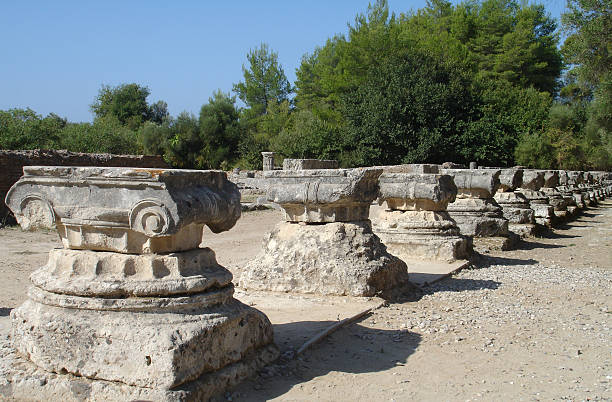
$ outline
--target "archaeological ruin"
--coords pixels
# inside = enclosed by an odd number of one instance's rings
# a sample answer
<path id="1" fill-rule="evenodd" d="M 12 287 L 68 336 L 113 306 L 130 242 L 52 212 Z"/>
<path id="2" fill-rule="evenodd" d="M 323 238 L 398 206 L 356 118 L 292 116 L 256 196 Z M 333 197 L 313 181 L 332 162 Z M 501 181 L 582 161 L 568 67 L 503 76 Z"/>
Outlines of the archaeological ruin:
<path id="1" fill-rule="evenodd" d="M 493 197 L 500 185 L 500 178 L 501 171 L 497 169 L 442 169 L 441 173 L 451 175 L 458 189 L 458 193 L 455 201 L 449 204 L 447 209 L 451 218 L 456 221 L 462 235 L 473 237 L 473 244 L 476 249 L 481 247 L 488 248 L 494 248 L 504 250 L 512 247 L 515 241 L 513 236 L 508 229 L 508 220 L 503 216 L 502 209 Z"/>
<path id="2" fill-rule="evenodd" d="M 285 221 L 278 224 L 274 230 L 265 237 L 261 253 L 247 265 L 239 283 L 245 289 L 324 294 L 330 295 L 370 296 L 408 284 L 407 266 L 398 258 L 388 253 L 378 237 L 373 233 L 369 216 L 370 204 L 378 197 L 378 179 L 383 169 L 359 169 L 274 171 L 266 172 L 265 177 L 269 182 L 267 199 L 281 206 L 285 215 Z"/>
<path id="3" fill-rule="evenodd" d="M 25 167 L 23 176 L 9 191 L 6 201 L 22 228 L 56 227 L 64 248 L 50 250 L 48 263 L 33 274 L 27 301 L 11 313 L 13 353 L 3 357 L 1 364 L 12 386 L 2 390 L 8 398 L 55 400 L 205 400 L 250 375 L 277 357 L 271 325 L 265 315 L 233 298 L 232 274 L 216 262 L 214 250 L 201 246 L 203 226 L 208 226 L 215 234 L 232 228 L 240 216 L 240 193 L 223 172 L 122 168 Z"/>
<path id="4" fill-rule="evenodd" d="M 445 272 L 424 272 L 439 280 L 494 249 L 507 250 L 522 238 L 526 241 L 570 220 L 612 195 L 612 173 L 515 168 L 469 168 L 451 163 L 400 165 L 338 170 L 337 162 L 285 158 L 282 171 L 274 168 L 273 153 L 263 153 L 266 170 L 233 172 L 117 167 L 25 166 L 23 176 L 9 189 L 5 201 L 23 230 L 50 229 L 58 232 L 62 247 L 50 249 L 46 264 L 33 272 L 26 302 L 10 312 L 10 342 L 0 341 L 0 400 L 108 400 L 201 401 L 221 394 L 280 358 L 270 319 L 263 312 L 234 298 L 235 285 L 243 296 L 254 293 L 326 296 L 347 296 L 378 300 L 419 294 L 429 282 L 410 279 L 415 260 L 422 267 L 462 262 Z M 241 197 L 256 196 L 283 212 L 283 219 L 264 237 L 260 252 L 241 267 L 239 278 L 219 263 L 208 242 L 214 234 L 232 230 L 241 216 Z M 486 281 L 477 286 L 495 286 Z"/>
<path id="5" fill-rule="evenodd" d="M 446 210 L 449 203 L 455 200 L 457 189 L 451 176 L 433 173 L 383 173 L 379 179 L 379 193 L 378 202 L 385 205 L 374 221 L 374 231 L 387 247 L 390 253 L 399 257 L 403 260 L 417 259 L 447 262 L 453 262 L 457 260 L 468 259 L 471 253 L 471 242 L 469 238 L 461 235 L 456 223 L 451 219 Z"/>

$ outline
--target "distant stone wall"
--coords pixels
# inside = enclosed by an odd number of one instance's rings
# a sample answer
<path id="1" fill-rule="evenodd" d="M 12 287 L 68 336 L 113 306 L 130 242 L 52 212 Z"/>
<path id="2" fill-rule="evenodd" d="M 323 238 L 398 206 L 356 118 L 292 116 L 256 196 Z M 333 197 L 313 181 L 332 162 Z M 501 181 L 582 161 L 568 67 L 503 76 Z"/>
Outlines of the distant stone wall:
<path id="1" fill-rule="evenodd" d="M 0 150 L 0 224 L 8 219 L 11 213 L 3 202 L 10 187 L 23 175 L 23 166 L 33 165 L 46 166 L 93 166 L 116 167 L 136 167 L 165 168 L 169 167 L 160 156 L 124 155 L 102 154 L 75 153 L 62 150 Z"/>
<path id="2" fill-rule="evenodd" d="M 247 170 L 242 171 L 238 169 L 228 174 L 228 179 L 237 185 L 242 196 L 248 195 L 261 196 L 265 195 L 267 188 L 267 183 L 263 176 L 263 171 Z"/>
<path id="3" fill-rule="evenodd" d="M 434 164 L 402 164 L 400 165 L 392 165 L 374 166 L 374 168 L 378 168 L 382 169 L 386 173 L 402 173 L 425 174 L 439 174 L 440 165 Z"/>
<path id="4" fill-rule="evenodd" d="M 336 169 L 340 166 L 337 160 L 330 160 L 308 159 L 284 159 L 283 164 L 283 170 L 293 170 L 316 169 Z"/>

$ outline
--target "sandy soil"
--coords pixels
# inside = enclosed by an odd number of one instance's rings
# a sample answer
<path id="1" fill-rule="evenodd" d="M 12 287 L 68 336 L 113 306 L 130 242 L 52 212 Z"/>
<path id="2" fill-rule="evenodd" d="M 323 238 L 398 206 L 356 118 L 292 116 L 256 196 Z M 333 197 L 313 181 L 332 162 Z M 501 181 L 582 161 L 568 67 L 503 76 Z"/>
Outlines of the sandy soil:
<path id="1" fill-rule="evenodd" d="M 292 358 L 295 350 L 312 335 L 339 320 L 380 303 L 378 299 L 327 298 L 322 297 L 237 291 L 236 297 L 266 312 L 274 325 L 276 341 L 284 357 L 225 395 L 221 399 L 247 401 L 270 400 L 310 401 L 345 400 L 612 400 L 612 203 L 605 203 L 582 214 L 580 218 L 542 237 L 523 242 L 518 250 L 484 255 L 475 259 L 473 267 L 426 288 L 418 300 L 391 304 L 378 309 L 363 319 L 334 333 L 296 359 Z M 25 233 L 16 228 L 0 229 L 0 336 L 7 333 L 9 311 L 24 300 L 30 272 L 45 263 L 48 249 L 60 245 L 54 232 Z M 276 210 L 245 213 L 235 228 L 220 235 L 205 236 L 204 244 L 214 249 L 220 262 L 239 275 L 241 266 L 259 251 L 262 237 L 282 217 Z"/>

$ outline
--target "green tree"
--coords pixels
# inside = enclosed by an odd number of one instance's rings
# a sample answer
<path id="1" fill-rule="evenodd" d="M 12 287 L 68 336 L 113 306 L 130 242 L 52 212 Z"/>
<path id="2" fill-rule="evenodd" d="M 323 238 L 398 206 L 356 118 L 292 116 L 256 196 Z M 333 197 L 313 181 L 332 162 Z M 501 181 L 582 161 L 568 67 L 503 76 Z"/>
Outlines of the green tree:
<path id="1" fill-rule="evenodd" d="M 60 140 L 60 135 L 61 131 L 67 124 L 66 120 L 52 113 L 44 118 L 28 108 L 29 109 L 12 109 L 4 111 L 0 111 L 0 149 L 34 149 L 38 148 L 47 149 L 53 149 L 58 147 Z"/>
<path id="2" fill-rule="evenodd" d="M 200 136 L 202 143 L 201 155 L 198 160 L 198 165 L 202 167 L 217 169 L 229 169 L 238 157 L 238 146 L 240 139 L 240 133 L 238 121 L 239 115 L 235 105 L 235 98 L 219 90 L 213 94 L 208 103 L 202 106 L 199 117 L 199 124 Z"/>
<path id="3" fill-rule="evenodd" d="M 251 49 L 247 55 L 248 68 L 244 64 L 242 68 L 244 80 L 234 85 L 233 90 L 238 96 L 248 107 L 252 116 L 258 116 L 266 113 L 268 107 L 272 102 L 279 103 L 289 99 L 292 89 L 282 67 L 278 61 L 278 54 L 270 50 L 268 44 L 262 43 L 259 48 Z"/>
<path id="4" fill-rule="evenodd" d="M 69 123 L 62 130 L 61 135 L 60 148 L 75 152 L 102 153 L 125 154 L 140 154 L 142 150 L 139 145 L 137 137 L 133 131 L 121 124 L 121 122 L 113 116 L 109 116 L 97 119 L 92 123 Z"/>
<path id="5" fill-rule="evenodd" d="M 199 133 L 199 125 L 198 120 L 194 115 L 187 112 L 182 112 L 173 120 L 170 127 L 171 135 L 167 141 L 165 158 L 172 166 L 180 168 L 202 168 L 201 150 L 203 146 Z"/>
<path id="6" fill-rule="evenodd" d="M 149 88 L 135 83 L 123 84 L 113 87 L 106 85 L 102 86 L 94 102 L 90 107 L 96 119 L 112 116 L 118 120 L 122 125 L 125 125 L 132 129 L 136 129 L 145 121 L 149 120 L 151 110 L 146 100 L 150 93 Z M 162 105 L 156 104 L 155 109 Z"/>
<path id="7" fill-rule="evenodd" d="M 143 150 L 146 155 L 158 155 L 165 156 L 167 151 L 168 141 L 172 138 L 174 134 L 172 130 L 173 120 L 171 117 L 167 117 L 160 123 L 156 123 L 152 121 L 145 122 L 138 131 L 138 141 Z"/>
<path id="8" fill-rule="evenodd" d="M 147 117 L 148 121 L 150 121 L 154 123 L 161 124 L 170 117 L 168 110 L 168 106 L 166 102 L 160 100 L 150 105 L 148 110 Z"/>
<path id="9" fill-rule="evenodd" d="M 563 28 L 568 36 L 562 48 L 565 59 L 571 68 L 568 75 L 575 77 L 575 84 L 564 90 L 566 94 L 587 94 L 583 99 L 578 99 L 575 95 L 570 101 L 590 101 L 586 109 L 586 120 L 582 134 L 583 146 L 588 166 L 598 169 L 608 169 L 612 167 L 612 8 L 610 0 L 568 0 L 568 11 L 562 15 Z"/>
<path id="10" fill-rule="evenodd" d="M 593 86 L 598 86 L 601 81 L 607 77 L 609 80 L 609 74 L 612 69 L 612 3 L 608 0 L 568 0 L 567 5 L 568 11 L 562 14 L 562 22 L 564 30 L 568 36 L 563 45 L 562 49 L 566 62 L 574 66 L 575 71 L 582 81 Z"/>
<path id="11" fill-rule="evenodd" d="M 426 162 L 442 162 L 459 158 L 455 145 L 458 141 L 457 135 L 463 131 L 463 127 L 470 118 L 473 100 L 469 91 L 469 77 L 465 77 L 460 70 L 450 69 L 442 62 L 424 54 L 409 53 L 390 59 L 369 71 L 367 81 L 354 91 L 345 95 L 343 112 L 347 120 L 343 135 L 344 159 L 343 164 L 364 166 L 369 165 Z"/>

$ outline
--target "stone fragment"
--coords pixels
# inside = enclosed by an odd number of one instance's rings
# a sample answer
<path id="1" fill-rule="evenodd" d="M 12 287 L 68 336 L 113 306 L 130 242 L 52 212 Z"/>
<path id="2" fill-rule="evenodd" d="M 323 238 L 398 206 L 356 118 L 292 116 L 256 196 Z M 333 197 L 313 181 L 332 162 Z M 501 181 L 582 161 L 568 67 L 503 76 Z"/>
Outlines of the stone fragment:
<path id="1" fill-rule="evenodd" d="M 570 185 L 570 181 L 569 176 L 567 171 L 563 170 L 559 170 L 559 184 L 556 189 L 560 192 L 566 205 L 567 215 L 566 213 L 566 218 L 571 218 L 575 216 L 579 210 L 579 208 L 575 200 L 572 186 Z"/>
<path id="2" fill-rule="evenodd" d="M 340 166 L 337 160 L 331 160 L 309 159 L 291 159 L 287 158 L 283 160 L 283 170 L 293 170 L 316 169 L 336 169 Z"/>
<path id="3" fill-rule="evenodd" d="M 194 171 L 166 169 L 159 169 L 46 167 L 24 167 L 24 177 L 7 193 L 6 202 L 20 224 L 25 230 L 56 227 L 65 248 L 120 252 L 125 253 L 158 253 L 196 249 L 201 241 L 203 225 L 207 225 L 215 233 L 227 230 L 232 227 L 240 215 L 240 197 L 235 185 L 227 180 L 224 171 Z"/>
<path id="4" fill-rule="evenodd" d="M 398 165 L 380 166 L 376 168 L 382 168 L 384 173 L 401 173 L 424 174 L 438 174 L 440 171 L 440 165 L 432 164 L 401 164 L 403 165 Z"/>
<path id="5" fill-rule="evenodd" d="M 261 253 L 247 265 L 240 279 L 240 286 L 249 289 L 310 293 L 361 296 L 371 296 L 409 285 L 406 265 L 398 258 L 389 254 L 380 240 L 372 231 L 368 216 L 370 204 L 378 195 L 377 181 L 383 169 L 361 169 L 278 171 L 266 173 L 266 179 L 270 181 L 267 199 L 281 205 L 285 213 L 286 222 L 279 223 L 271 233 L 265 236 Z"/>
<path id="6" fill-rule="evenodd" d="M 265 171 L 269 171 L 274 170 L 275 163 L 274 161 L 274 157 L 275 153 L 273 152 L 261 152 L 263 160 L 263 170 Z"/>
<path id="7" fill-rule="evenodd" d="M 567 210 L 568 202 L 557 188 L 560 182 L 560 174 L 558 170 L 546 170 L 544 173 L 545 182 L 541 190 L 548 198 L 548 205 L 553 206 L 553 212 L 552 223 L 554 224 L 567 218 Z"/>
<path id="8" fill-rule="evenodd" d="M 525 169 L 523 175 L 523 182 L 520 189 L 517 190 L 529 200 L 530 206 L 534 213 L 536 223 L 545 227 L 551 227 L 554 216 L 554 208 L 548 204 L 548 197 L 540 190 L 545 184 L 545 171 L 531 170 Z"/>
<path id="9" fill-rule="evenodd" d="M 454 201 L 457 189 L 450 176 L 437 174 L 385 173 L 379 179 L 380 186 L 378 204 L 386 203 L 386 208 L 381 211 L 374 221 L 373 229 L 387 247 L 390 253 L 399 257 L 405 262 L 414 259 L 448 262 L 469 258 L 471 247 L 470 239 L 460 235 L 458 226 L 449 216 L 446 210 L 448 203 Z"/>
<path id="10" fill-rule="evenodd" d="M 331 295 L 370 296 L 404 285 L 407 281 L 407 267 L 402 261 L 388 253 L 385 246 L 373 232 L 369 220 L 358 222 L 334 222 L 321 225 L 305 225 L 289 222 L 281 222 L 263 239 L 263 251 L 247 265 L 238 285 L 246 289 Z"/>
<path id="11" fill-rule="evenodd" d="M 285 217 L 288 222 L 323 223 L 328 222 L 348 222 L 368 220 L 369 205 L 376 197 L 378 189 L 377 180 L 383 170 L 377 169 L 323 169 L 319 170 L 283 171 L 266 172 L 265 177 L 269 184 L 267 199 L 281 206 L 285 213 Z"/>
<path id="12" fill-rule="evenodd" d="M 56 225 L 65 248 L 52 250 L 47 264 L 33 273 L 27 302 L 11 312 L 12 344 L 6 358 L 20 363 L 5 369 L 10 386 L 0 388 L 0 395 L 7 398 L 51 400 L 74 399 L 73 387 L 83 389 L 87 397 L 76 399 L 117 400 L 153 399 L 162 401 L 207 399 L 255 372 L 258 368 L 276 358 L 272 329 L 266 315 L 233 299 L 232 273 L 217 263 L 212 249 L 198 249 L 204 224 L 216 233 L 231 228 L 240 216 L 238 187 L 228 181 L 224 172 L 151 169 L 99 168 L 25 167 L 24 176 L 7 194 L 7 203 L 24 227 Z M 29 372 L 46 379 L 38 383 L 21 381 Z M 183 243 L 186 229 L 192 242 Z"/>
<path id="13" fill-rule="evenodd" d="M 530 207 L 529 201 L 520 193 L 515 190 L 521 186 L 523 179 L 523 169 L 512 168 L 510 169 L 502 169 L 500 175 L 500 185 L 499 189 L 494 196 L 495 201 L 501 206 L 503 215 L 508 221 L 508 225 L 509 231 L 521 237 L 529 236 L 534 234 L 535 224 L 534 212 Z"/>
<path id="14" fill-rule="evenodd" d="M 460 229 L 461 234 L 474 237 L 474 247 L 478 250 L 481 243 L 484 248 L 492 248 L 509 249 L 514 244 L 515 240 L 508 230 L 508 220 L 503 217 L 502 210 L 493 197 L 500 185 L 499 177 L 502 172 L 498 169 L 480 169 L 476 170 L 464 169 L 443 169 L 441 173 L 451 175 L 458 189 L 456 200 L 448 205 L 448 212 L 450 216 L 457 224 Z M 479 238 L 496 238 L 495 240 L 489 239 L 480 242 Z"/>

